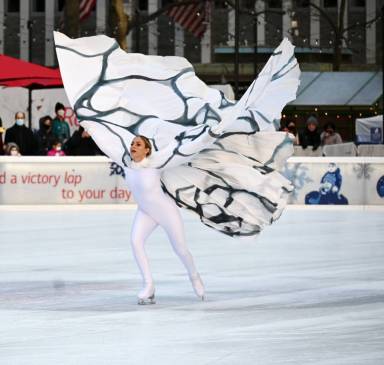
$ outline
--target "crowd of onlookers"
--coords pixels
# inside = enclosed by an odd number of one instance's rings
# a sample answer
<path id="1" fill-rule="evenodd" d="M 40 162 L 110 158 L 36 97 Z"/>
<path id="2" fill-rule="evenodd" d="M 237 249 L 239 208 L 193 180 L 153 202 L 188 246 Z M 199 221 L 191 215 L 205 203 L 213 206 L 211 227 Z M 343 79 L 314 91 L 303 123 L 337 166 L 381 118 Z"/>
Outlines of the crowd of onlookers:
<path id="1" fill-rule="evenodd" d="M 280 130 L 289 132 L 295 136 L 294 145 L 298 145 L 305 149 L 309 147 L 314 151 L 323 146 L 327 145 L 338 144 L 343 143 L 342 139 L 339 133 L 336 132 L 336 128 L 334 123 L 329 122 L 324 125 L 322 131 L 320 131 L 318 120 L 315 116 L 309 116 L 306 122 L 305 128 L 302 131 L 298 132 L 294 121 L 285 121 L 282 125 Z"/>
<path id="2" fill-rule="evenodd" d="M 81 126 L 71 136 L 69 125 L 64 119 L 65 109 L 64 105 L 60 103 L 56 103 L 55 110 L 55 118 L 48 115 L 43 117 L 39 121 L 39 128 L 34 132 L 26 126 L 25 115 L 22 111 L 15 114 L 15 124 L 5 131 L 4 144 L 3 144 L 0 132 L 0 154 L 18 156 L 22 155 L 27 156 L 39 155 L 56 156 L 75 155 L 79 156 L 100 155 L 102 153 L 90 136 Z"/>
<path id="3" fill-rule="evenodd" d="M 0 132 L 0 154 L 11 155 L 41 155 L 54 156 L 75 155 L 79 156 L 101 155 L 102 153 L 93 140 L 84 128 L 80 127 L 71 136 L 69 125 L 64 119 L 65 111 L 64 105 L 60 103 L 56 103 L 55 110 L 55 117 L 52 118 L 48 115 L 39 119 L 39 129 L 34 132 L 25 125 L 25 115 L 22 111 L 15 114 L 15 121 L 14 125 L 5 131 L 4 146 L 3 144 Z M 339 144 L 343 142 L 333 123 L 326 123 L 320 132 L 318 119 L 314 116 L 310 116 L 306 122 L 305 128 L 299 132 L 294 121 L 283 121 L 280 130 L 290 132 L 294 137 L 294 144 L 302 147 L 303 149 L 310 148 L 315 151 L 320 147 L 333 144 Z"/>

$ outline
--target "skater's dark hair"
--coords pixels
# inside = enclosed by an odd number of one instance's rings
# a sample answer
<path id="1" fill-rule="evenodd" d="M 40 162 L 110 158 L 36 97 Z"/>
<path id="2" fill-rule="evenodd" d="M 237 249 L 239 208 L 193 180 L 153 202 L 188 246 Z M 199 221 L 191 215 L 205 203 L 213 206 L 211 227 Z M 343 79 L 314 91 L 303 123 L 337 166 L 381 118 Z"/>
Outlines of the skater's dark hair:
<path id="1" fill-rule="evenodd" d="M 138 135 L 135 137 L 141 138 L 143 140 L 145 147 L 149 149 L 149 151 L 146 155 L 146 157 L 150 156 L 152 152 L 152 146 L 150 140 L 146 137 L 142 135 Z"/>

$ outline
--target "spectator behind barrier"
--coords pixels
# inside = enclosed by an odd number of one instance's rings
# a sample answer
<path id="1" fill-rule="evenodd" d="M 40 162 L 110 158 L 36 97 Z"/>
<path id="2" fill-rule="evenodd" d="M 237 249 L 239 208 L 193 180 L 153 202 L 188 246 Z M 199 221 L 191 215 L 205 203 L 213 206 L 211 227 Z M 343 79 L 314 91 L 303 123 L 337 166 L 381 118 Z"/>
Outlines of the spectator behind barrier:
<path id="1" fill-rule="evenodd" d="M 52 144 L 52 148 L 48 151 L 47 155 L 50 156 L 65 156 L 65 152 L 62 149 L 62 144 L 59 140 L 55 140 Z"/>
<path id="2" fill-rule="evenodd" d="M 68 123 L 64 120 L 65 112 L 65 108 L 63 104 L 61 103 L 56 103 L 55 108 L 56 117 L 53 120 L 53 124 L 52 131 L 54 138 L 55 138 L 62 143 L 65 143 L 70 137 L 70 129 Z"/>
<path id="3" fill-rule="evenodd" d="M 78 130 L 74 132 L 72 136 L 65 145 L 65 150 L 69 155 L 78 156 L 84 156 L 101 155 L 102 153 L 88 133 L 84 129 L 81 125 Z"/>
<path id="4" fill-rule="evenodd" d="M 313 151 L 317 150 L 321 143 L 320 137 L 320 133 L 318 130 L 318 121 L 316 117 L 314 116 L 310 116 L 307 120 L 305 129 L 299 134 L 299 139 L 301 147 L 305 150 L 308 146 L 312 146 Z"/>
<path id="5" fill-rule="evenodd" d="M 285 121 L 285 122 L 280 129 L 282 131 L 291 133 L 295 138 L 293 144 L 295 145 L 299 145 L 299 136 L 297 130 L 296 125 L 294 121 Z"/>
<path id="6" fill-rule="evenodd" d="M 55 139 L 52 132 L 52 122 L 53 124 L 52 118 L 48 115 L 41 118 L 40 117 L 39 124 L 39 129 L 35 134 L 38 146 L 38 154 L 41 155 L 46 156 L 53 143 Z"/>
<path id="7" fill-rule="evenodd" d="M 0 117 L 0 155 L 4 155 L 3 137 L 3 134 L 5 130 L 2 126 L 2 120 Z"/>
<path id="8" fill-rule="evenodd" d="M 5 144 L 14 143 L 18 145 L 21 155 L 35 155 L 37 151 L 37 143 L 33 133 L 30 129 L 25 126 L 25 114 L 22 112 L 17 112 L 15 115 L 15 124 L 11 127 L 6 130 L 5 139 Z"/>
<path id="9" fill-rule="evenodd" d="M 340 134 L 336 132 L 336 128 L 334 123 L 328 122 L 330 123 L 325 124 L 324 127 L 324 131 L 322 132 L 320 137 L 322 146 L 327 145 L 339 144 L 343 143 Z"/>
<path id="10" fill-rule="evenodd" d="M 6 145 L 5 146 L 5 155 L 12 156 L 21 156 L 19 148 L 17 144 L 12 142 L 11 142 Z"/>

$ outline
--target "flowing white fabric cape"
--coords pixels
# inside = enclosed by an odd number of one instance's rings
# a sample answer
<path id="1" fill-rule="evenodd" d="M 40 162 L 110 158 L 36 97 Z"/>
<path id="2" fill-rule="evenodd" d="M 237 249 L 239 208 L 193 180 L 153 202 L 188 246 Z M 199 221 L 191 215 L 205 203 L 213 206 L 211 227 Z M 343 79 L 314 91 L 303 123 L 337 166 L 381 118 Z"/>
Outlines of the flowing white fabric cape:
<path id="1" fill-rule="evenodd" d="M 176 202 L 179 206 L 197 212 L 203 223 L 229 236 L 251 236 L 257 234 L 265 225 L 270 224 L 280 216 L 286 204 L 288 193 L 293 190 L 291 183 L 278 172 L 292 153 L 292 138 L 288 133 L 276 131 L 283 107 L 290 101 L 295 99 L 299 83 L 300 71 L 294 52 L 294 46 L 285 38 L 274 52 L 257 78 L 238 102 L 228 100 L 220 91 L 210 88 L 197 77 L 192 66 L 185 58 L 170 56 L 166 57 L 127 53 L 119 48 L 115 40 L 103 35 L 75 39 L 71 39 L 56 31 L 54 36 L 61 73 L 68 98 L 82 125 L 89 133 L 104 153 L 121 166 L 129 167 L 131 163 L 129 151 L 130 144 L 135 135 L 146 135 L 151 141 L 154 150 L 147 162 L 147 167 L 162 169 L 162 187 Z"/>

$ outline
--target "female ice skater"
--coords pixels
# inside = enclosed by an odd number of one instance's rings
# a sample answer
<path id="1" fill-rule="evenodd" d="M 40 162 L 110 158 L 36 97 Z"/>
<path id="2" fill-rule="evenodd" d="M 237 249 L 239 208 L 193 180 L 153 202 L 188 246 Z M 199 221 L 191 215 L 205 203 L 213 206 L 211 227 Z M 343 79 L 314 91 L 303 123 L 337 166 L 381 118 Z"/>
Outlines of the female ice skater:
<path id="1" fill-rule="evenodd" d="M 253 237 L 281 215 L 293 186 L 280 172 L 293 151 L 293 137 L 285 132 L 277 132 L 282 109 L 290 101 L 295 99 L 299 81 L 300 72 L 292 44 L 285 38 L 275 50 L 259 75 L 239 101 L 235 102 L 227 99 L 222 92 L 209 87 L 196 77 L 192 65 L 183 57 L 166 57 L 129 54 L 120 49 L 116 41 L 105 36 L 71 39 L 60 33 L 55 33 L 56 49 L 66 93 L 80 122 L 107 156 L 126 169 L 126 179 L 138 204 L 131 235 L 134 254 L 143 276 L 145 285 L 139 296 L 139 303 L 154 302 L 154 286 L 144 248 L 144 241 L 158 224 L 165 229 L 174 249 L 186 267 L 197 297 L 204 298 L 204 287 L 185 243 L 182 221 L 175 205 L 196 212 L 203 224 L 232 237 Z"/>
<path id="2" fill-rule="evenodd" d="M 160 174 L 161 170 L 152 168 L 144 168 L 151 153 L 152 148 L 149 140 L 144 136 L 137 136 L 132 141 L 130 151 L 132 159 L 131 168 L 126 168 L 126 180 L 131 191 L 138 206 L 131 230 L 131 243 L 135 259 L 142 275 L 144 286 L 138 295 L 138 304 L 155 304 L 155 289 L 152 276 L 150 271 L 148 259 L 144 248 L 145 242 L 148 237 L 157 226 L 161 226 L 165 231 L 171 243 L 174 250 L 186 268 L 194 290 L 196 294 L 200 299 L 204 300 L 204 287 L 200 277 L 196 269 L 193 258 L 187 247 L 185 240 L 183 224 L 179 211 L 174 201 L 164 193 L 161 187 Z"/>

